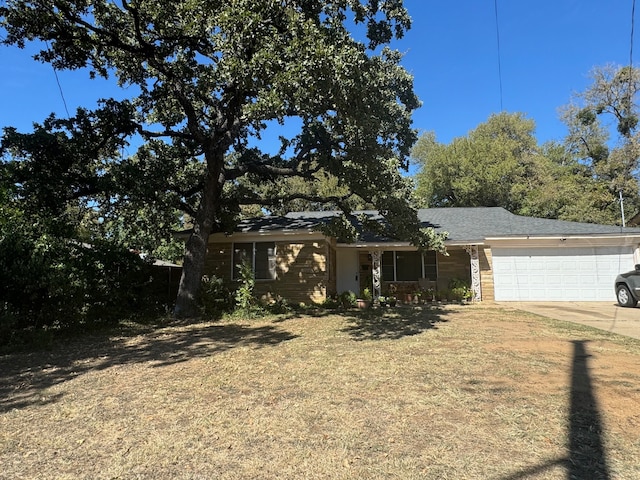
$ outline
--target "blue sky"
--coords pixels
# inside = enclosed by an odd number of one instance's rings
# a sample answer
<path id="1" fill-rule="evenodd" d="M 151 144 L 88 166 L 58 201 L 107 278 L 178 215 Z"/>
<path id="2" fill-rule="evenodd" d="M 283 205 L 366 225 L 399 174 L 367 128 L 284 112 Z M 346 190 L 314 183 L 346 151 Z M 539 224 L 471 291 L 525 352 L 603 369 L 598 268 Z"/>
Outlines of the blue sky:
<path id="1" fill-rule="evenodd" d="M 536 122 L 539 142 L 563 138 L 566 130 L 558 118 L 558 107 L 568 103 L 573 93 L 584 90 L 590 83 L 588 75 L 592 68 L 610 63 L 629 64 L 632 0 L 498 0 L 498 11 L 502 81 L 502 108 L 509 112 L 523 112 Z M 414 127 L 422 131 L 434 130 L 440 142 L 447 143 L 456 137 L 465 135 L 501 108 L 494 0 L 404 0 L 413 20 L 413 27 L 404 38 L 392 46 L 405 53 L 403 64 L 415 77 L 415 89 L 424 105 L 414 114 Z M 51 111 L 65 117 L 65 110 L 52 67 L 31 61 L 32 49 L 21 50 L 11 47 L 0 47 L 0 127 L 13 126 L 28 132 L 33 121 L 42 121 Z M 114 95 L 114 86 L 102 80 L 89 80 L 83 72 L 57 72 L 70 113 L 79 106 L 93 107 L 97 98 Z M 636 34 L 634 64 L 640 65 L 640 20 Z M 121 98 L 127 92 L 117 92 Z"/>

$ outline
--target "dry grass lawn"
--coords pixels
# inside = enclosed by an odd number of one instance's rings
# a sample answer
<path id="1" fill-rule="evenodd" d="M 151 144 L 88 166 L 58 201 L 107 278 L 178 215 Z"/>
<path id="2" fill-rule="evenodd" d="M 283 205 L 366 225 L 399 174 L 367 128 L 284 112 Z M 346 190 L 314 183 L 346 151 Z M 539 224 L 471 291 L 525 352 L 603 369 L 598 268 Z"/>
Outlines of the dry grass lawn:
<path id="1" fill-rule="evenodd" d="M 494 479 L 498 480 L 587 478 L 640 479 L 640 341 L 503 308 L 477 305 L 344 313 L 185 324 L 167 322 L 157 327 L 69 341 L 50 350 L 0 356 L 0 479 Z"/>

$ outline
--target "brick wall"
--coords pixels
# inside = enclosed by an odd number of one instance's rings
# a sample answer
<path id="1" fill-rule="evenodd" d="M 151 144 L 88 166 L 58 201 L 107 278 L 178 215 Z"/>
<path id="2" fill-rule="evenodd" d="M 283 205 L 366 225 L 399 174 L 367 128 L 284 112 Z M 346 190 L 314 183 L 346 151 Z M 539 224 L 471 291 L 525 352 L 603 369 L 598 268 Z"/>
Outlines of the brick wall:
<path id="1" fill-rule="evenodd" d="M 492 255 L 491 248 L 487 246 L 479 246 L 478 250 L 479 256 L 481 283 L 482 301 L 495 301 L 494 290 L 494 284 L 492 266 Z"/>
<path id="2" fill-rule="evenodd" d="M 279 297 L 293 303 L 304 302 L 321 302 L 325 300 L 331 288 L 335 289 L 335 251 L 331 254 L 331 247 L 325 240 L 320 241 L 303 241 L 294 243 L 276 242 L 276 280 L 256 280 L 255 293 L 266 301 Z M 227 282 L 231 282 L 232 268 L 232 242 L 226 243 L 210 243 L 205 263 L 205 275 L 213 275 L 222 278 Z M 331 265 L 334 269 L 331 273 Z"/>
<path id="3" fill-rule="evenodd" d="M 449 281 L 453 279 L 460 279 L 471 283 L 471 276 L 470 255 L 463 249 L 448 248 L 449 256 L 438 255 L 437 259 L 438 263 L 438 288 L 448 288 Z"/>

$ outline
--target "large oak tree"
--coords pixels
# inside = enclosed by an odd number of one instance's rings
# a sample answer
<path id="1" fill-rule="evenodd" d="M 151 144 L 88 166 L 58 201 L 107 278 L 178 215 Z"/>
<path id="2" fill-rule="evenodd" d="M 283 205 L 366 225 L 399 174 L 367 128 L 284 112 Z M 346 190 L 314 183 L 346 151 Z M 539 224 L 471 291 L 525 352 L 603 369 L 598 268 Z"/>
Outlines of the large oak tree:
<path id="1" fill-rule="evenodd" d="M 418 105 L 411 76 L 400 66 L 401 55 L 386 45 L 410 27 L 410 18 L 401 0 L 178 0 L 167 2 L 149 0 L 8 0 L 0 10 L 0 22 L 6 33 L 3 44 L 22 46 L 29 41 L 46 41 L 36 58 L 59 69 L 80 69 L 89 75 L 115 78 L 120 86 L 136 93 L 128 100 L 108 104 L 128 127 L 111 129 L 123 136 L 132 124 L 143 144 L 131 158 L 100 158 L 98 176 L 109 173 L 111 190 L 106 199 L 127 199 L 127 187 L 152 201 L 161 197 L 193 218 L 193 231 L 186 243 L 183 273 L 176 305 L 176 314 L 191 315 L 203 268 L 209 233 L 231 229 L 242 205 L 277 205 L 298 198 L 311 202 L 327 202 L 347 208 L 350 193 L 371 203 L 385 215 L 389 227 L 417 245 L 426 246 L 433 240 L 433 233 L 420 230 L 415 212 L 408 203 L 412 184 L 400 174 L 416 136 L 411 127 L 411 113 Z M 325 198 L 314 188 L 282 189 L 282 178 L 294 178 L 311 183 L 320 175 L 335 178 L 334 192 L 345 192 Z M 279 152 L 272 154 L 259 147 L 277 124 L 282 125 Z M 256 184 L 273 188 L 251 189 Z"/>

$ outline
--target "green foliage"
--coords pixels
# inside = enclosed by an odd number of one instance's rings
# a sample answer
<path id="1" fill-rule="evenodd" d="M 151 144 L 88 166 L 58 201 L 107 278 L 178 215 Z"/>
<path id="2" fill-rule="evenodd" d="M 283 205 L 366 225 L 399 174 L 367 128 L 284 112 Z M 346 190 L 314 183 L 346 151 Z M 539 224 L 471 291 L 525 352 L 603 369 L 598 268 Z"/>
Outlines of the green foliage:
<path id="1" fill-rule="evenodd" d="M 640 133 L 637 129 L 639 112 L 636 103 L 637 92 L 640 88 L 640 71 L 636 68 L 607 65 L 595 68 L 591 73 L 592 83 L 588 88 L 574 97 L 571 103 L 562 109 L 562 118 L 568 129 L 568 133 L 565 139 L 565 146 L 579 164 L 584 167 L 584 177 L 590 180 L 582 183 L 589 183 L 586 193 L 590 200 L 579 199 L 581 204 L 587 203 L 586 217 L 597 218 L 603 223 L 621 224 L 620 209 L 618 197 L 622 193 L 626 211 L 637 212 L 640 208 L 640 198 L 638 194 L 638 174 L 640 154 Z M 578 188 L 581 198 L 586 195 Z M 612 121 L 615 125 L 615 129 L 609 128 Z"/>
<path id="2" fill-rule="evenodd" d="M 357 295 L 354 292 L 350 291 L 345 291 L 340 294 L 338 298 L 341 304 L 344 308 L 351 308 L 356 306 L 357 299 Z"/>
<path id="3" fill-rule="evenodd" d="M 339 296 L 334 294 L 335 295 L 330 296 L 325 299 L 321 305 L 324 308 L 333 310 L 338 308 L 343 305 L 342 304 L 342 303 Z"/>
<path id="4" fill-rule="evenodd" d="M 282 314 L 289 313 L 294 309 L 292 307 L 285 298 L 278 296 L 274 301 L 269 303 L 265 306 L 265 310 L 270 313 L 278 315 Z"/>
<path id="5" fill-rule="evenodd" d="M 520 114 L 506 114 L 492 115 L 487 122 L 480 125 L 467 136 L 454 139 L 449 145 L 438 144 L 433 133 L 424 134 L 415 145 L 411 155 L 422 167 L 417 175 L 416 202 L 423 207 L 469 206 L 501 206 L 514 213 L 522 215 L 594 223 L 615 224 L 620 222 L 618 191 L 622 190 L 625 197 L 625 204 L 632 212 L 639 209 L 638 186 L 634 176 L 640 154 L 640 144 L 631 139 L 611 150 L 606 144 L 607 134 L 597 116 L 610 108 L 601 102 L 597 108 L 591 104 L 581 108 L 574 106 L 567 107 L 563 115 L 570 128 L 564 144 L 554 142 L 538 146 L 534 136 L 534 123 Z"/>
<path id="6" fill-rule="evenodd" d="M 243 314 L 248 314 L 255 310 L 257 306 L 256 299 L 254 295 L 255 281 L 252 266 L 246 261 L 244 261 L 238 265 L 239 283 L 235 293 L 235 298 L 236 306 Z"/>
<path id="7" fill-rule="evenodd" d="M 0 7 L 0 22 L 6 32 L 2 44 L 22 46 L 28 41 L 46 40 L 47 46 L 36 57 L 61 69 L 89 71 L 91 76 L 113 77 L 135 97 L 124 102 L 112 102 L 102 115 L 86 114 L 93 125 L 106 117 L 120 143 L 134 132 L 144 141 L 136 153 L 124 159 L 110 151 L 89 157 L 88 176 L 107 179 L 112 190 L 105 190 L 103 182 L 93 186 L 105 203 L 102 225 L 147 248 L 149 235 L 136 236 L 136 230 L 151 231 L 154 222 L 163 230 L 172 224 L 176 209 L 193 216 L 193 234 L 187 242 L 182 284 L 175 312 L 188 315 L 203 272 L 206 240 L 212 231 L 226 231 L 236 224 L 243 205 L 257 205 L 284 211 L 297 205 L 349 209 L 362 205 L 374 205 L 402 238 L 421 246 L 431 240 L 420 231 L 415 211 L 410 208 L 411 181 L 401 175 L 416 134 L 412 127 L 412 111 L 419 106 L 411 76 L 400 66 L 401 54 L 386 45 L 404 34 L 412 22 L 401 1 L 373 2 L 368 0 L 284 2 L 265 0 L 214 2 L 203 0 L 179 0 L 171 2 L 127 2 L 64 0 L 52 7 L 48 3 L 13 0 Z M 264 136 L 280 137 L 282 125 L 295 127 L 287 138 L 282 135 L 280 151 L 271 155 L 251 146 Z M 361 42 L 350 34 L 354 22 L 366 32 Z M 73 174 L 53 190 L 64 189 L 76 178 Z M 106 129 L 97 129 L 88 146 L 101 145 L 92 139 Z"/>
<path id="8" fill-rule="evenodd" d="M 520 114 L 501 113 L 491 116 L 487 122 L 480 125 L 467 136 L 454 139 L 450 145 L 437 144 L 434 134 L 428 134 L 421 137 L 412 152 L 412 156 L 423 166 L 417 177 L 418 184 L 416 194 L 418 202 L 424 206 L 502 206 L 511 211 L 518 211 L 522 201 L 522 192 L 515 186 L 528 182 L 531 177 L 531 162 L 537 151 L 537 145 L 534 135 L 535 123 Z"/>
<path id="9" fill-rule="evenodd" d="M 234 294 L 222 278 L 204 276 L 202 279 L 202 284 L 199 293 L 199 303 L 204 314 L 211 317 L 217 318 L 232 311 L 234 307 Z"/>
<path id="10" fill-rule="evenodd" d="M 473 296 L 473 292 L 469 282 L 465 280 L 455 278 L 450 280 L 448 287 L 449 291 L 448 296 L 453 300 L 459 301 L 466 300 L 470 300 Z"/>
<path id="11" fill-rule="evenodd" d="M 160 300 L 153 296 L 149 291 L 151 272 L 150 267 L 136 255 L 108 242 L 101 242 L 90 245 L 52 235 L 43 230 L 43 225 L 31 225 L 17 217 L 8 222 L 0 223 L 0 268 L 3 273 L 0 279 L 0 344 L 13 343 L 27 332 L 89 327 L 100 323 L 115 322 L 127 316 L 154 309 Z"/>

